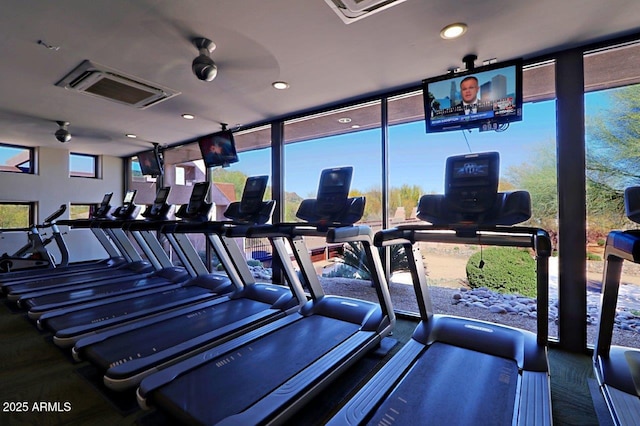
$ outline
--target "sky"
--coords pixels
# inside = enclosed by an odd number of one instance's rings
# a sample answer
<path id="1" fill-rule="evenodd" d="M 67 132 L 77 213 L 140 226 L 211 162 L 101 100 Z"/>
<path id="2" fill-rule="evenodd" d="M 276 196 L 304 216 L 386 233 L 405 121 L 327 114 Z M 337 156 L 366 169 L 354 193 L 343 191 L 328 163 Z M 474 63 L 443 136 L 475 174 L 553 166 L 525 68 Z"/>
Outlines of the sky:
<path id="1" fill-rule="evenodd" d="M 550 101 L 534 104 L 524 104 L 523 121 L 512 123 L 505 132 L 458 131 L 426 135 L 423 121 L 408 124 L 392 126 L 389 130 L 389 160 L 390 164 L 389 185 L 393 187 L 405 184 L 419 186 L 427 192 L 442 192 L 444 188 L 444 171 L 445 161 L 448 156 L 472 152 L 497 151 L 501 153 L 501 172 L 510 166 L 523 163 L 532 155 L 538 141 L 555 140 L 555 102 Z M 376 129 L 325 138 L 320 141 L 303 142 L 285 145 L 285 191 L 295 192 L 304 197 L 315 194 L 321 169 L 349 165 L 354 167 L 352 187 L 363 191 L 375 187 L 379 188 L 381 172 L 380 131 Z M 268 161 L 269 149 L 257 152 L 241 154 L 240 162 L 232 166 L 236 170 L 240 170 L 248 174 L 270 174 L 270 165 Z"/>
<path id="2" fill-rule="evenodd" d="M 444 173 L 445 161 L 448 156 L 475 152 L 496 151 L 500 152 L 501 176 L 508 168 L 529 162 L 542 142 L 556 141 L 556 125 L 555 100 L 523 104 L 523 121 L 511 123 L 505 131 L 499 132 L 491 131 L 485 132 L 463 130 L 426 135 L 424 121 L 389 127 L 389 160 L 390 164 L 389 183 L 390 187 L 398 187 L 404 184 L 420 186 L 426 193 L 442 193 L 444 189 Z M 285 145 L 285 191 L 294 192 L 303 197 L 313 196 L 316 192 L 321 169 L 349 165 L 355 167 L 351 188 L 365 191 L 371 188 L 379 188 L 381 172 L 380 131 L 375 129 L 324 138 L 320 140 Z M 269 149 L 240 153 L 240 161 L 232 166 L 232 170 L 239 170 L 248 175 L 270 174 Z M 587 117 L 608 107 L 608 90 L 585 95 L 585 109 Z"/>

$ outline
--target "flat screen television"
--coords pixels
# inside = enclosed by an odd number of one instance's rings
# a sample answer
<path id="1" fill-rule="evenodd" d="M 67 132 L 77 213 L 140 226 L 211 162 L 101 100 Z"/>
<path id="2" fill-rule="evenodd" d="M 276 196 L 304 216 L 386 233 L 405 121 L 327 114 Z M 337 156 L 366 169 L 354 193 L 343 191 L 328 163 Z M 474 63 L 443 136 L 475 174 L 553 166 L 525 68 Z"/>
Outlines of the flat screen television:
<path id="1" fill-rule="evenodd" d="M 155 150 L 151 150 L 142 152 L 137 155 L 142 174 L 152 176 L 154 177 L 162 175 L 162 165 L 160 160 L 159 155 Z"/>
<path id="2" fill-rule="evenodd" d="M 427 133 L 459 130 L 463 129 L 496 130 L 503 128 L 505 124 L 522 120 L 522 60 L 514 60 L 506 62 L 497 63 L 457 73 L 452 73 L 423 80 L 423 88 L 426 129 Z"/>
<path id="3" fill-rule="evenodd" d="M 202 137 L 198 139 L 198 144 L 206 167 L 215 167 L 219 166 L 226 167 L 238 161 L 234 138 L 232 132 L 228 130 L 225 130 L 214 134 Z"/>

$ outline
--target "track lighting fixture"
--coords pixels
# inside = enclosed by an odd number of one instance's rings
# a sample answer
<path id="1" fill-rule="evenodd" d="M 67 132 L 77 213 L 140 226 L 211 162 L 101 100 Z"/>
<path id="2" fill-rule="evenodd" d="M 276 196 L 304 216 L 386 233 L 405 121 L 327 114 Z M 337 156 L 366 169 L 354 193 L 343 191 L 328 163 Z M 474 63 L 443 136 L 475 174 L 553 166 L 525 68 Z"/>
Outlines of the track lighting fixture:
<path id="1" fill-rule="evenodd" d="M 193 38 L 193 43 L 200 53 L 192 62 L 192 69 L 197 78 L 204 81 L 211 81 L 217 76 L 217 67 L 211 57 L 211 53 L 215 50 L 216 46 L 212 41 L 206 38 Z"/>
<path id="2" fill-rule="evenodd" d="M 62 143 L 65 143 L 71 140 L 71 135 L 67 128 L 70 124 L 69 122 L 63 121 L 57 121 L 55 122 L 59 125 L 59 129 L 55 132 L 55 136 L 58 141 Z"/>

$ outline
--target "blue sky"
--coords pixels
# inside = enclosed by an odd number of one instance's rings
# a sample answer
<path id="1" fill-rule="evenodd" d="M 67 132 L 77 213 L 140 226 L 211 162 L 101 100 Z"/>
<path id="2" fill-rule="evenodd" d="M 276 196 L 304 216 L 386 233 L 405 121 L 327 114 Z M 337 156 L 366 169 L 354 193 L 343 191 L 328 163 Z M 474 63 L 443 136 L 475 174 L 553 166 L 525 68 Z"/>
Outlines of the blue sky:
<path id="1" fill-rule="evenodd" d="M 501 170 L 527 161 L 538 142 L 555 139 L 555 101 L 524 105 L 523 121 L 514 123 L 504 132 L 459 131 L 426 135 L 423 121 L 390 127 L 389 135 L 390 186 L 417 185 L 427 192 L 442 192 L 445 160 L 450 155 L 496 150 L 501 153 Z M 369 130 L 325 138 L 320 141 L 303 142 L 287 145 L 285 149 L 285 189 L 305 197 L 315 193 L 321 169 L 349 165 L 355 167 L 352 188 L 363 190 L 380 185 L 381 167 L 380 130 Z M 256 152 L 241 154 L 240 162 L 233 165 L 233 169 L 242 171 L 249 175 L 256 174 L 271 174 L 268 159 L 269 151 Z"/>
<path id="2" fill-rule="evenodd" d="M 501 159 L 501 175 L 510 167 L 528 163 L 541 143 L 556 140 L 556 125 L 555 100 L 535 103 L 524 103 L 523 108 L 523 121 L 512 123 L 506 131 L 498 132 L 461 131 L 426 134 L 423 121 L 402 125 L 392 126 L 389 130 L 390 186 L 419 185 L 424 191 L 441 193 L 444 188 L 444 164 L 448 156 L 472 152 L 499 151 Z M 380 185 L 381 168 L 380 130 L 370 130 L 330 137 L 320 140 L 285 145 L 285 189 L 305 197 L 315 194 L 321 169 L 347 165 L 354 166 L 352 187 L 363 191 Z M 233 164 L 231 169 L 242 171 L 248 175 L 270 174 L 269 149 L 240 154 L 240 163 Z M 585 95 L 585 108 L 587 117 L 608 106 L 608 90 Z"/>

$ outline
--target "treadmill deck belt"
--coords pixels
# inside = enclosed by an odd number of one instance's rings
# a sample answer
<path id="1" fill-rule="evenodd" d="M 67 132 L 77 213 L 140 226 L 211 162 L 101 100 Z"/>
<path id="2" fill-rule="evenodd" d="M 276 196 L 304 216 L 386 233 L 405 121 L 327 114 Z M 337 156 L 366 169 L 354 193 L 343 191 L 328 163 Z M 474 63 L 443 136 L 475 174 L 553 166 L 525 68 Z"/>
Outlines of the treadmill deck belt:
<path id="1" fill-rule="evenodd" d="M 142 358 L 156 353 L 246 317 L 258 312 L 268 309 L 271 305 L 248 299 L 235 299 L 219 304 L 214 304 L 208 307 L 166 320 L 150 326 L 133 330 L 95 344 L 87 348 L 86 353 L 95 363 L 105 370 L 113 364 L 119 364 L 128 360 Z"/>
<path id="2" fill-rule="evenodd" d="M 395 424 L 431 424 L 454 425 L 486 424 L 497 425 L 511 425 L 514 413 L 516 392 L 518 381 L 518 368 L 515 361 L 441 343 L 435 342 L 423 354 L 379 408 L 368 423 L 370 425 Z M 416 418 L 416 413 L 420 413 L 425 418 Z"/>
<path id="3" fill-rule="evenodd" d="M 154 397 L 158 405 L 167 409 L 183 421 L 205 424 L 214 424 L 229 416 L 243 411 L 254 403 L 349 337 L 359 329 L 359 325 L 320 316 L 311 316 L 293 323 L 263 338 L 243 346 L 232 352 L 215 359 L 177 378 L 167 385 L 159 389 Z"/>

